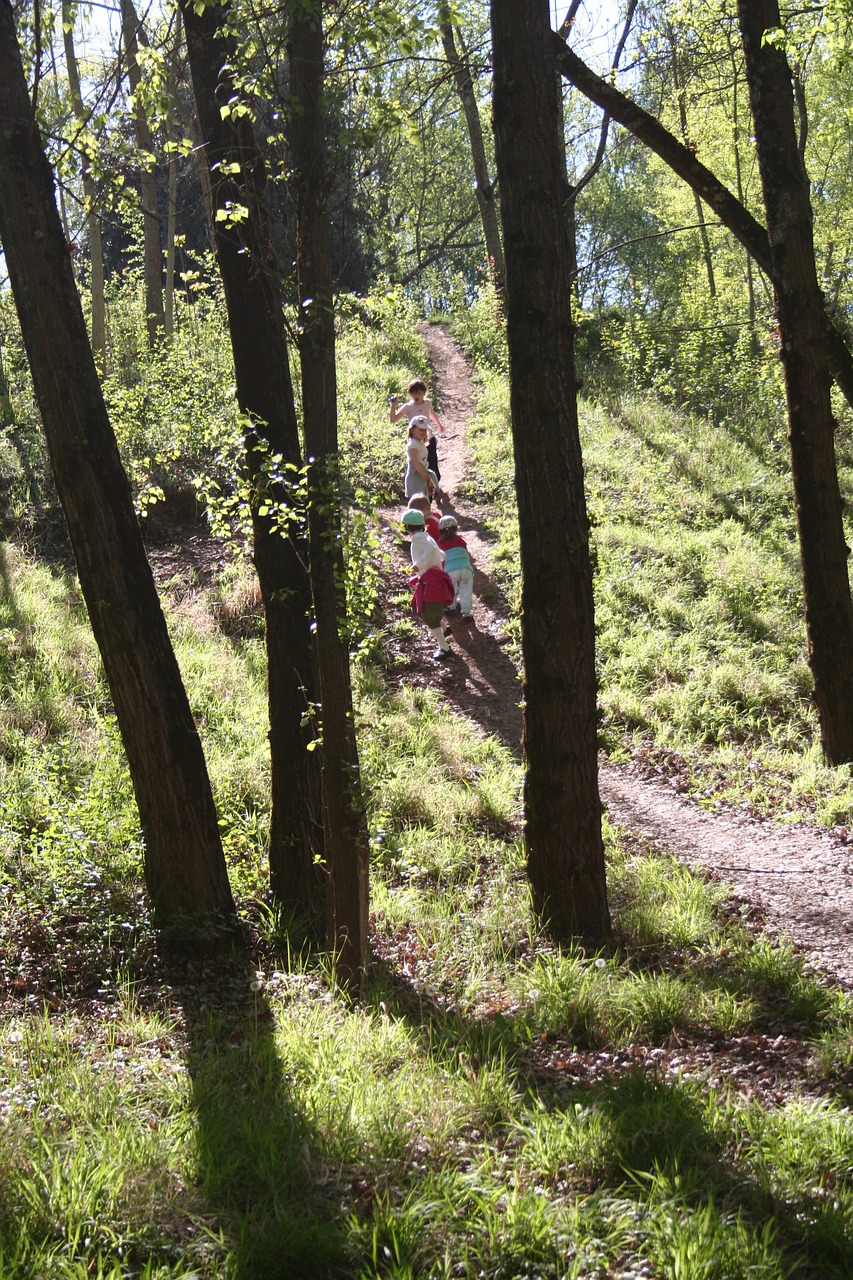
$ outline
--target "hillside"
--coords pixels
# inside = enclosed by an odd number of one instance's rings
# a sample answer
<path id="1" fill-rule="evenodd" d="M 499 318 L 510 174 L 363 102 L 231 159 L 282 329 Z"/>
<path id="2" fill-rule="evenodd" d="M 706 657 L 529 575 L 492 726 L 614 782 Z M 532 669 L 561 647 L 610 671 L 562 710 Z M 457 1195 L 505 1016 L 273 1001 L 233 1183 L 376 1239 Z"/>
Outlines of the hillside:
<path id="1" fill-rule="evenodd" d="M 616 765 L 601 757 L 600 792 L 610 816 L 628 829 L 634 838 L 707 871 L 731 885 L 735 896 L 754 907 L 772 933 L 786 935 L 823 973 L 853 989 L 853 858 L 846 829 L 829 831 L 804 825 L 794 829 L 723 808 L 710 811 L 683 797 L 688 782 L 676 772 L 668 776 L 640 764 Z M 467 471 L 466 424 L 475 411 L 477 392 L 472 369 L 444 326 L 424 324 L 420 329 L 426 341 L 447 434 L 439 438 L 442 483 L 451 500 L 443 510 L 456 515 L 477 565 L 474 627 L 457 624 L 452 641 L 458 657 L 451 666 L 420 664 L 413 678 L 437 688 L 450 703 L 519 754 L 521 747 L 520 685 L 516 668 L 507 653 L 505 606 L 489 575 L 491 547 L 483 532 L 478 511 L 458 495 Z"/>

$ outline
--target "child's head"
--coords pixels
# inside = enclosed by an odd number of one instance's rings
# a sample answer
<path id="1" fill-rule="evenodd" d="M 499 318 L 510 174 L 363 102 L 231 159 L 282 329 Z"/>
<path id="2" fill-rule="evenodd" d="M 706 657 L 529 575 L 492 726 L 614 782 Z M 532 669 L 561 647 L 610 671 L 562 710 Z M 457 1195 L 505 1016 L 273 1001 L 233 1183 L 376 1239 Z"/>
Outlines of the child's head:
<path id="1" fill-rule="evenodd" d="M 440 518 L 438 522 L 439 531 L 442 537 L 449 537 L 455 535 L 458 531 L 458 527 L 456 519 L 450 515 L 445 515 Z"/>
<path id="2" fill-rule="evenodd" d="M 425 514 L 430 511 L 430 503 L 428 497 L 423 494 L 414 494 L 410 499 L 408 504 L 410 509 L 416 509 Z"/>
<path id="3" fill-rule="evenodd" d="M 420 438 L 418 433 L 422 432 L 427 433 L 429 428 L 427 418 L 421 414 L 412 418 L 407 433 L 408 438 L 413 438 L 417 436 Z"/>
<path id="4" fill-rule="evenodd" d="M 420 379 L 413 379 L 409 384 L 407 389 L 410 397 L 416 400 L 422 398 L 426 395 L 427 387 L 424 381 Z"/>
<path id="5" fill-rule="evenodd" d="M 410 532 L 415 532 L 424 528 L 425 524 L 425 519 L 422 512 L 411 507 L 404 512 L 402 519 L 403 527 Z"/>

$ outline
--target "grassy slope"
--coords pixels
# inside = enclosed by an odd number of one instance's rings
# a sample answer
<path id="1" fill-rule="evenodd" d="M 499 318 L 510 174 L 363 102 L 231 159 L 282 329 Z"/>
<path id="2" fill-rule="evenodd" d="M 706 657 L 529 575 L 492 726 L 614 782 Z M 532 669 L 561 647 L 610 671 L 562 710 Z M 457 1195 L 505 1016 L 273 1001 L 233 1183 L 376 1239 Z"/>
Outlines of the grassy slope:
<path id="1" fill-rule="evenodd" d="M 302 956 L 266 904 L 263 857 L 266 796 L 263 663 L 250 583 L 238 570 L 212 594 L 182 589 L 170 599 L 170 621 L 210 762 L 235 891 L 254 940 L 254 959 L 169 969 L 147 924 L 132 797 L 89 632 L 71 584 L 6 546 L 0 581 L 0 953 L 4 1015 L 0 1043 L 0 1277 L 357 1276 L 846 1276 L 853 1243 L 853 1146 L 848 1123 L 851 1009 L 786 951 L 755 938 L 720 889 L 606 831 L 617 939 L 603 955 L 559 954 L 537 935 L 528 906 L 518 828 L 519 771 L 500 746 L 447 712 L 429 691 L 401 691 L 367 666 L 359 671 L 360 742 L 371 807 L 376 962 L 361 1001 L 348 1002 L 331 986 L 327 969 Z M 612 751 L 645 751 L 705 779 L 718 772 L 758 805 L 754 761 L 768 795 L 808 809 L 807 777 L 822 814 L 844 806 L 846 779 L 827 777 L 810 746 L 798 765 L 797 745 L 813 739 L 797 617 L 796 571 L 782 464 L 736 440 L 638 404 L 591 409 L 583 425 L 597 540 L 604 730 Z M 382 400 L 419 358 L 417 340 L 392 303 L 392 335 L 348 336 L 346 437 L 373 459 L 358 486 L 397 467 L 382 451 Z M 506 495 L 505 426 L 492 422 L 480 490 Z M 504 496 L 497 506 L 511 564 L 512 526 Z M 710 682 L 736 650 L 726 684 Z"/>

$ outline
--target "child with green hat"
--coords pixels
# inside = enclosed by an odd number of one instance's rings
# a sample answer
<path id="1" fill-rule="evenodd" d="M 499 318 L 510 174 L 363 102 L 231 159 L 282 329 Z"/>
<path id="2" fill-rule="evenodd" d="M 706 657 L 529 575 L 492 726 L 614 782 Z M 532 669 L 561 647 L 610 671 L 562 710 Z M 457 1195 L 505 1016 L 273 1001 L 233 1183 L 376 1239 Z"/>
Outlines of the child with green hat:
<path id="1" fill-rule="evenodd" d="M 433 655 L 436 660 L 443 660 L 451 651 L 446 636 L 450 633 L 444 618 L 444 607 L 452 601 L 455 595 L 454 585 L 444 570 L 444 553 L 432 537 L 426 532 L 424 512 L 410 507 L 403 514 L 402 521 L 405 531 L 412 534 L 411 559 L 415 572 L 409 583 L 414 587 L 413 606 L 435 639 L 438 647 Z"/>

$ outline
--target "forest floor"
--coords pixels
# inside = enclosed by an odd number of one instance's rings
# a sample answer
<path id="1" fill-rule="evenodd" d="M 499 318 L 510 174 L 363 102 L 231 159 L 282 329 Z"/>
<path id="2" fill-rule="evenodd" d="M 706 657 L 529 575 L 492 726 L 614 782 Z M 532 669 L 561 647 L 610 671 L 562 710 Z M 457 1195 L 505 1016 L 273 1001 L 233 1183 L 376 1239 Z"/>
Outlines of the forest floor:
<path id="1" fill-rule="evenodd" d="M 628 831 L 628 838 L 702 869 L 732 887 L 732 895 L 769 933 L 785 937 L 813 967 L 848 989 L 853 989 L 853 853 L 846 831 L 828 831 L 809 826 L 783 827 L 730 810 L 706 810 L 681 794 L 688 785 L 669 761 L 667 775 L 638 761 L 623 765 L 600 759 L 600 792 L 611 819 Z M 466 425 L 475 409 L 478 391 L 470 365 L 443 325 L 422 325 L 432 368 L 432 391 L 446 434 L 438 438 L 442 486 L 449 498 L 442 510 L 456 517 L 475 564 L 474 619 L 468 624 L 453 617 L 452 658 L 440 664 L 432 660 L 433 641 L 424 628 L 416 638 L 395 655 L 408 683 L 435 688 L 446 701 L 520 755 L 521 747 L 521 688 L 516 667 L 507 649 L 506 602 L 490 576 L 491 546 L 482 514 L 465 500 L 463 484 L 467 471 Z M 396 535 L 398 512 L 387 512 L 386 542 L 400 567 L 406 547 Z"/>

